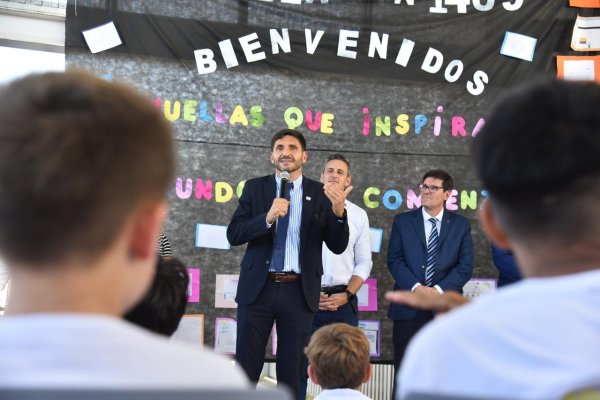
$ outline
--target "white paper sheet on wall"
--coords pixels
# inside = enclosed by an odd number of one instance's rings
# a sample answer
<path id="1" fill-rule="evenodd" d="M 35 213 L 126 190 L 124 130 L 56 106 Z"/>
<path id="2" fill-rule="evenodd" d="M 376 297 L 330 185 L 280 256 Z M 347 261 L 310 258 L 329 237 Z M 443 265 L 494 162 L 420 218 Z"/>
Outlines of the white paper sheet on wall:
<path id="1" fill-rule="evenodd" d="M 237 308 L 237 304 L 235 301 L 235 297 L 237 292 L 237 288 L 239 279 L 239 275 L 221 274 L 216 274 L 215 295 L 215 308 Z"/>
<path id="2" fill-rule="evenodd" d="M 96 53 L 113 48 L 122 44 L 121 39 L 113 22 L 111 20 L 110 22 L 82 32 L 82 33 L 87 44 L 90 49 L 91 53 Z"/>
<path id="3" fill-rule="evenodd" d="M 182 342 L 196 346 L 204 347 L 204 314 L 190 314 L 183 317 L 175 333 L 172 335 L 171 340 Z"/>
<path id="4" fill-rule="evenodd" d="M 215 325 L 215 344 L 214 349 L 216 352 L 228 354 L 235 354 L 236 340 L 237 322 L 235 319 L 227 318 L 216 318 Z"/>
<path id="5" fill-rule="evenodd" d="M 531 62 L 533 60 L 537 39 L 513 32 L 507 31 L 505 34 L 504 40 L 501 47 L 500 54 L 520 59 Z"/>
<path id="6" fill-rule="evenodd" d="M 225 250 L 229 250 L 231 246 L 227 239 L 226 234 L 227 226 L 221 225 L 199 224 L 196 225 L 196 247 L 220 249 Z"/>

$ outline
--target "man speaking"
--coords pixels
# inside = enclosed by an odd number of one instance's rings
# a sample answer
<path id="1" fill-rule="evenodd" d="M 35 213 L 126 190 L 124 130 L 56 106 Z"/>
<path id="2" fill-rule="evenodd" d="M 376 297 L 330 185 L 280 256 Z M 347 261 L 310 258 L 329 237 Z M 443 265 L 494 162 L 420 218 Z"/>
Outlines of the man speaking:
<path id="1" fill-rule="evenodd" d="M 264 363 L 265 350 L 274 321 L 277 329 L 277 381 L 287 385 L 297 394 L 302 362 L 303 347 L 307 344 L 314 314 L 318 309 L 322 269 L 321 249 L 324 241 L 332 252 L 339 254 L 346 249 L 349 236 L 345 200 L 352 188 L 343 189 L 333 184 L 322 184 L 302 176 L 302 166 L 307 161 L 306 142 L 304 137 L 299 131 L 284 129 L 275 133 L 271 140 L 271 162 L 275 167 L 275 174 L 248 180 L 227 230 L 227 238 L 232 245 L 248 244 L 242 261 L 237 293 L 237 331 L 236 358 L 251 380 L 257 383 Z M 289 174 L 287 181 L 282 179 L 282 171 Z"/>

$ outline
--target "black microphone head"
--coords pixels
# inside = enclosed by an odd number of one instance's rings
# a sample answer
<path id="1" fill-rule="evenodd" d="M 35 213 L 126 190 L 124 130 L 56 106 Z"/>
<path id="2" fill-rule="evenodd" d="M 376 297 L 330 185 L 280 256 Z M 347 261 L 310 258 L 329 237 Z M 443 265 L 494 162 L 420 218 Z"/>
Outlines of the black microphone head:
<path id="1" fill-rule="evenodd" d="M 280 198 L 286 198 L 286 194 L 287 186 L 290 176 L 289 172 L 287 171 L 281 171 L 279 177 L 280 175 L 281 182 L 279 191 L 278 196 Z"/>
<path id="2" fill-rule="evenodd" d="M 290 175 L 291 174 L 287 171 L 281 171 L 279 177 L 283 180 L 289 181 Z"/>

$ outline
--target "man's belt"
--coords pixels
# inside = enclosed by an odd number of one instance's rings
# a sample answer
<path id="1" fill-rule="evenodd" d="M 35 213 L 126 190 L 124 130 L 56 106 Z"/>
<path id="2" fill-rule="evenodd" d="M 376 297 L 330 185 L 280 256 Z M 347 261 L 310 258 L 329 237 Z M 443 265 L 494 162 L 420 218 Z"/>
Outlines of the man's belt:
<path id="1" fill-rule="evenodd" d="M 268 272 L 268 278 L 275 282 L 282 283 L 287 283 L 296 282 L 300 280 L 300 274 L 299 274 L 292 272 Z"/>
<path id="2" fill-rule="evenodd" d="M 347 285 L 337 285 L 333 286 L 326 286 L 321 288 L 321 290 L 324 294 L 329 295 L 340 293 L 344 293 L 347 289 Z"/>

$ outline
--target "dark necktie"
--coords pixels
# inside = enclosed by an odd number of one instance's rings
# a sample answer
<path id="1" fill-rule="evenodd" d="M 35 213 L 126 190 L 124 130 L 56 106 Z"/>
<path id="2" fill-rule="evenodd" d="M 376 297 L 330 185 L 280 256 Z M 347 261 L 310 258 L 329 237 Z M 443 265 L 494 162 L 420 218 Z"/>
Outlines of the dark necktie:
<path id="1" fill-rule="evenodd" d="M 438 235 L 436 223 L 437 220 L 435 218 L 431 218 L 427 221 L 432 224 L 432 228 L 429 237 L 428 241 L 427 254 L 427 263 L 425 273 L 425 286 L 431 286 L 433 280 L 433 276 L 435 271 L 435 264 L 437 256 L 438 239 Z"/>
<path id="2" fill-rule="evenodd" d="M 273 249 L 272 261 L 272 265 L 273 269 L 277 272 L 281 272 L 284 268 L 285 256 L 285 252 L 287 233 L 288 228 L 289 224 L 289 215 L 291 210 L 288 208 L 288 212 L 285 216 L 278 218 L 277 222 L 275 238 Z M 293 186 L 291 183 L 287 185 L 286 195 L 286 199 L 289 200 L 290 198 L 290 191 Z"/>

